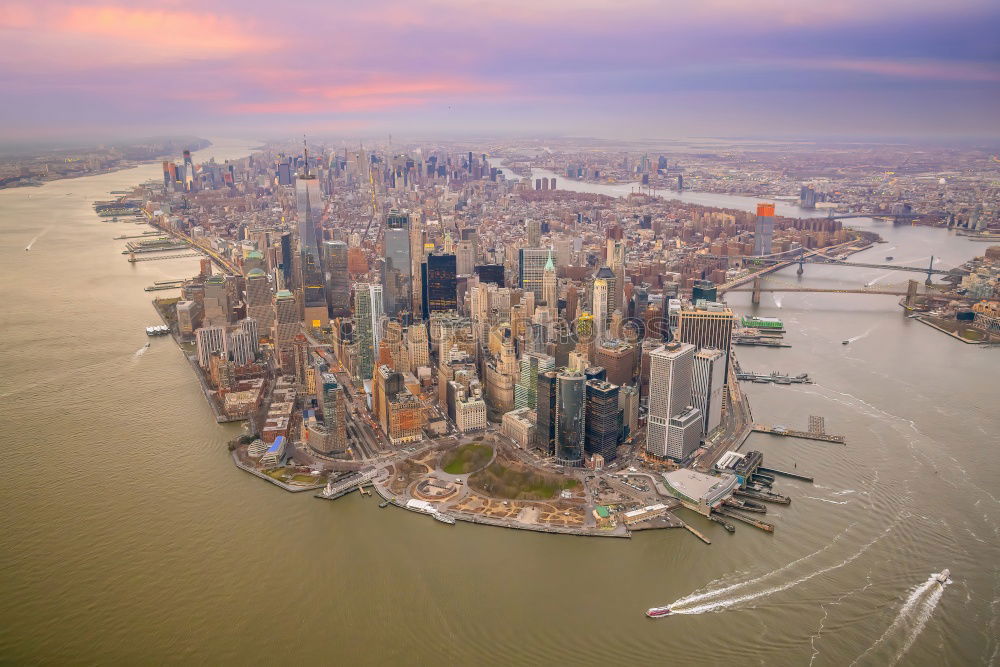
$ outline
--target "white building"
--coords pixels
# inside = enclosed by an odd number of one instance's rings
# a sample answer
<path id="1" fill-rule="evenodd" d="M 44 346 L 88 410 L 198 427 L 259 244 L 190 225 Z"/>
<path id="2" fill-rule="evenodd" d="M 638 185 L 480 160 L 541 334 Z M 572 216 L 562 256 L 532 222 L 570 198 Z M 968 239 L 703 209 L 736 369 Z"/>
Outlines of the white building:
<path id="1" fill-rule="evenodd" d="M 221 353 L 219 354 L 228 355 L 228 342 L 225 329 L 221 326 L 210 326 L 201 328 L 195 331 L 197 354 L 199 365 L 203 368 L 208 368 L 212 354 Z"/>
<path id="2" fill-rule="evenodd" d="M 654 349 L 650 354 L 650 372 L 649 411 L 646 449 L 650 454 L 660 457 L 668 456 L 668 428 L 670 418 L 683 412 L 691 403 L 692 364 L 696 346 L 689 344 L 672 342 Z"/>
<path id="3" fill-rule="evenodd" d="M 533 410 L 527 407 L 524 407 L 507 412 L 502 416 L 501 432 L 523 448 L 528 449 L 531 445 L 535 426 L 535 422 L 532 414 Z"/>

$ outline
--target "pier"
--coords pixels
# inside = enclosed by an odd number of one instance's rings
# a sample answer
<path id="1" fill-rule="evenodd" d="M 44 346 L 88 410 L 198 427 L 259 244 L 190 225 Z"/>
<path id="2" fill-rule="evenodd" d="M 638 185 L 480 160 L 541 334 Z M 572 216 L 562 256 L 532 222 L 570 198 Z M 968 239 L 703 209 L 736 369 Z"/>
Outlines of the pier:
<path id="1" fill-rule="evenodd" d="M 761 375 L 751 371 L 737 371 L 736 375 L 738 380 L 759 383 L 770 383 L 786 385 L 789 384 L 812 384 L 812 381 L 806 372 L 796 376 L 790 376 L 773 371 L 768 375 Z"/>
<path id="2" fill-rule="evenodd" d="M 745 516 L 730 510 L 718 509 L 713 511 L 723 516 L 737 520 L 755 527 L 769 533 L 774 533 L 774 525 L 754 518 Z"/>
<path id="3" fill-rule="evenodd" d="M 789 497 L 769 492 L 757 491 L 745 489 L 737 489 L 732 493 L 737 496 L 770 502 L 774 503 L 787 505 L 791 503 L 791 499 Z"/>
<path id="4" fill-rule="evenodd" d="M 770 468 L 758 467 L 757 471 L 779 475 L 811 483 L 814 481 L 813 477 Z"/>
<path id="5" fill-rule="evenodd" d="M 693 527 L 689 525 L 685 522 L 682 522 L 682 526 L 706 544 L 711 544 L 711 540 L 703 534 Z"/>
<path id="6" fill-rule="evenodd" d="M 770 426 L 754 423 L 752 429 L 753 432 L 764 433 L 781 436 L 820 441 L 839 444 L 845 444 L 845 437 L 843 436 L 815 432 L 794 430 L 788 429 L 783 426 Z"/>
<path id="7" fill-rule="evenodd" d="M 201 256 L 201 254 L 197 252 L 189 252 L 185 253 L 168 255 L 161 255 L 141 257 L 130 256 L 128 260 L 131 263 L 150 261 L 166 260 L 171 259 L 193 257 Z"/>

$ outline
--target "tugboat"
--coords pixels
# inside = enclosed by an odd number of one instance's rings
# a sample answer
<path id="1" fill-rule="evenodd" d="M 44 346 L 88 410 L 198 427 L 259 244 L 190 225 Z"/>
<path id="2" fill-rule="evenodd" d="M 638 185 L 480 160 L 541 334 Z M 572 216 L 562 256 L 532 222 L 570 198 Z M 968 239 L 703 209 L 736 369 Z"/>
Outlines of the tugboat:
<path id="1" fill-rule="evenodd" d="M 669 607 L 654 607 L 646 610 L 646 616 L 650 618 L 658 618 L 670 615 L 671 611 Z"/>

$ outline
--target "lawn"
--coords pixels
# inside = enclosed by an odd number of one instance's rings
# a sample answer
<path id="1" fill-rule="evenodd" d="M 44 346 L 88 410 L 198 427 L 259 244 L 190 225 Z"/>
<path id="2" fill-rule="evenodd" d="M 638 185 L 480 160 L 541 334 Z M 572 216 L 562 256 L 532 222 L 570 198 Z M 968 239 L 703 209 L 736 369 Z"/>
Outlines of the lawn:
<path id="1" fill-rule="evenodd" d="M 442 469 L 448 474 L 466 474 L 483 468 L 494 454 L 491 446 L 479 444 L 466 444 L 446 454 L 442 461 Z"/>
<path id="2" fill-rule="evenodd" d="M 558 475 L 548 474 L 518 466 L 514 466 L 495 461 L 485 469 L 470 476 L 469 484 L 473 489 L 494 497 L 525 500 L 545 500 L 555 498 L 563 489 L 570 489 L 579 485 L 578 480 Z"/>

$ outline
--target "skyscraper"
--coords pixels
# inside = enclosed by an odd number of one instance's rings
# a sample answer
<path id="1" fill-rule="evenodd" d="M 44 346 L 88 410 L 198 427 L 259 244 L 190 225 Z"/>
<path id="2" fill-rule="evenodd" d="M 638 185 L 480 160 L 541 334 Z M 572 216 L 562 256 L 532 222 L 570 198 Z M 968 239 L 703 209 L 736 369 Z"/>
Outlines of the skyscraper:
<path id="1" fill-rule="evenodd" d="M 582 372 L 565 370 L 557 374 L 557 386 L 555 430 L 555 457 L 558 464 L 566 466 L 580 466 L 583 462 L 585 439 L 585 421 L 586 399 L 585 389 L 586 377 Z"/>
<path id="2" fill-rule="evenodd" d="M 350 313 L 350 277 L 348 267 L 348 245 L 342 241 L 328 241 L 324 244 L 327 267 L 327 283 L 329 290 L 329 296 L 331 312 L 334 317 L 344 317 Z"/>
<path id="3" fill-rule="evenodd" d="M 548 254 L 548 258 L 543 270 L 542 289 L 542 299 L 545 303 L 546 307 L 549 312 L 549 321 L 554 322 L 558 317 L 558 281 L 555 267 L 550 249 Z"/>
<path id="4" fill-rule="evenodd" d="M 723 383 L 728 372 L 731 340 L 735 319 L 732 311 L 724 304 L 713 302 L 707 302 L 702 308 L 682 309 L 678 315 L 678 327 L 676 333 L 676 340 L 694 345 L 699 348 L 711 348 L 721 350 L 725 356 L 726 361 L 723 373 Z"/>
<path id="5" fill-rule="evenodd" d="M 755 224 L 754 241 L 754 249 L 753 254 L 756 256 L 771 255 L 772 251 L 772 239 L 774 223 L 775 204 L 757 204 L 757 211 Z"/>
<path id="6" fill-rule="evenodd" d="M 536 417 L 535 446 L 550 456 L 555 450 L 555 440 L 557 407 L 558 373 L 553 370 L 538 373 L 536 388 L 537 397 L 536 410 Z"/>
<path id="7" fill-rule="evenodd" d="M 290 361 L 289 354 L 293 340 L 300 330 L 300 323 L 296 298 L 292 292 L 285 290 L 281 290 L 276 293 L 274 303 L 275 312 L 274 323 L 274 343 L 283 367 L 288 365 Z"/>
<path id="8" fill-rule="evenodd" d="M 408 212 L 394 209 L 387 214 L 384 233 L 384 248 L 385 256 L 382 271 L 382 279 L 385 314 L 391 318 L 402 318 L 406 315 L 410 315 L 412 282 L 413 277 L 412 272 L 410 230 L 410 217 Z"/>
<path id="9" fill-rule="evenodd" d="M 429 319 L 429 313 L 453 310 L 457 310 L 456 256 L 452 254 L 431 254 L 426 257 L 426 279 L 424 283 L 425 295 L 424 299 L 425 319 Z"/>
<path id="10" fill-rule="evenodd" d="M 542 292 L 545 267 L 549 262 L 550 250 L 537 248 L 520 248 L 519 253 L 519 285 L 523 290 L 534 292 L 536 300 L 541 300 L 545 297 Z"/>
<path id="11" fill-rule="evenodd" d="M 670 418 L 683 412 L 692 402 L 692 366 L 695 349 L 694 345 L 683 343 L 669 343 L 650 351 L 650 385 L 648 405 L 647 443 L 646 448 L 649 453 L 661 457 L 667 456 L 668 423 Z"/>
<path id="12" fill-rule="evenodd" d="M 228 355 L 228 341 L 224 327 L 220 326 L 208 326 L 200 328 L 195 331 L 196 344 L 196 348 L 199 365 L 204 369 L 209 368 L 212 355 L 217 354 Z"/>
<path id="13" fill-rule="evenodd" d="M 372 377 L 375 358 L 375 353 L 380 337 L 379 327 L 382 314 L 382 305 L 383 293 L 381 285 L 365 283 L 357 283 L 354 287 L 354 328 L 357 347 L 356 380 L 363 381 Z"/>
<path id="14" fill-rule="evenodd" d="M 608 313 L 608 296 L 609 292 L 607 280 L 602 278 L 596 278 L 593 284 L 593 293 L 592 306 L 594 321 L 594 332 L 595 340 L 599 341 L 604 339 L 606 330 Z"/>
<path id="15" fill-rule="evenodd" d="M 721 421 L 722 394 L 725 383 L 725 356 L 720 349 L 703 348 L 694 354 L 692 374 L 692 404 L 701 411 L 703 419 L 703 433 L 709 434 L 718 427 Z"/>
<path id="16" fill-rule="evenodd" d="M 205 280 L 204 303 L 204 325 L 209 326 L 224 326 L 228 324 L 231 310 L 229 297 L 225 277 L 221 275 L 213 275 Z"/>
<path id="17" fill-rule="evenodd" d="M 522 355 L 520 362 L 520 373 L 518 381 L 514 388 L 515 409 L 523 407 L 535 408 L 537 404 L 537 386 L 539 373 L 543 373 L 554 369 L 555 359 L 549 355 L 529 352 Z"/>
<path id="18" fill-rule="evenodd" d="M 589 455 L 600 454 L 607 463 L 615 459 L 621 430 L 621 412 L 619 406 L 619 386 L 602 380 L 589 380 L 586 384 L 586 402 L 585 425 L 586 429 L 585 448 Z"/>
<path id="19" fill-rule="evenodd" d="M 527 245 L 531 248 L 537 248 L 540 244 L 541 234 L 540 232 L 541 228 L 540 221 L 533 219 L 528 219 L 526 222 L 527 236 Z"/>
<path id="20" fill-rule="evenodd" d="M 273 293 L 268 276 L 260 269 L 253 269 L 246 274 L 246 287 L 247 315 L 257 322 L 259 334 L 270 336 L 274 320 L 274 308 L 272 303 Z"/>
<path id="21" fill-rule="evenodd" d="M 323 208 L 319 182 L 314 175 L 309 173 L 307 153 L 305 173 L 298 176 L 295 183 L 297 226 L 299 241 L 299 279 L 297 287 L 303 292 L 303 320 L 307 326 L 316 327 L 325 325 L 328 319 L 325 282 L 320 244 L 322 237 L 321 221 Z"/>
<path id="22" fill-rule="evenodd" d="M 323 373 L 321 377 L 321 402 L 323 417 L 326 427 L 326 437 L 323 442 L 324 448 L 322 453 L 329 454 L 337 454 L 345 452 L 349 445 L 346 430 L 346 407 L 344 391 L 333 373 Z"/>

